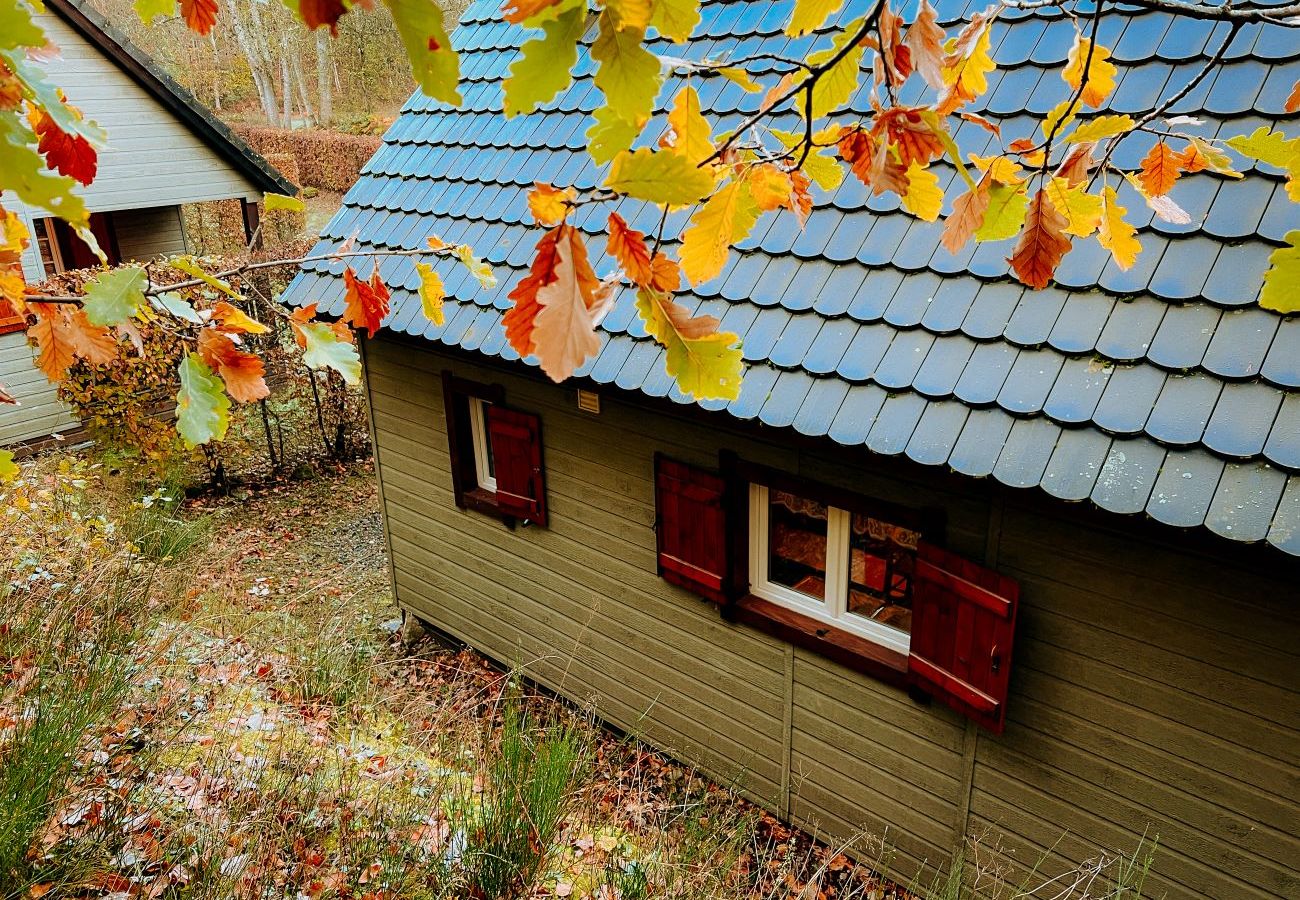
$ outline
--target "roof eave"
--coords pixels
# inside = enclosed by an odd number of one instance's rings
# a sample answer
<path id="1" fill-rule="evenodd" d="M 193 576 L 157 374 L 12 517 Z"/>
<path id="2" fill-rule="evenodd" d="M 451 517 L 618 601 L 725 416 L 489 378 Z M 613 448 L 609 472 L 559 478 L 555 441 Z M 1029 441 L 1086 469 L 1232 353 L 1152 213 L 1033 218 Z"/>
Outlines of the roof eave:
<path id="1" fill-rule="evenodd" d="M 115 28 L 97 11 L 76 0 L 45 0 L 49 8 L 107 56 L 117 66 L 173 114 L 197 136 L 246 177 L 261 191 L 296 195 L 297 188 L 183 87 L 168 75 L 146 54 Z"/>

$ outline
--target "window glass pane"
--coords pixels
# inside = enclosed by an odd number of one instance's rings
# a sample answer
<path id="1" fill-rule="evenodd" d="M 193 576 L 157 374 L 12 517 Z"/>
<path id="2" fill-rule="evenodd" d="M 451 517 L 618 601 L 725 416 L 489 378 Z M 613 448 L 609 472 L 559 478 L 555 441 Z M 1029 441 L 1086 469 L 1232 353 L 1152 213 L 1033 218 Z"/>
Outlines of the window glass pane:
<path id="1" fill-rule="evenodd" d="M 850 614 L 865 617 L 910 633 L 912 584 L 917 542 L 920 533 L 856 512 L 851 518 L 849 591 L 847 609 Z"/>
<path id="2" fill-rule="evenodd" d="M 486 412 L 489 405 L 486 401 L 473 397 L 469 401 L 471 414 L 476 470 L 480 486 L 495 491 L 495 465 L 491 445 L 490 433 L 488 429 Z"/>
<path id="3" fill-rule="evenodd" d="M 790 588 L 817 600 L 825 600 L 825 593 L 828 511 L 824 504 L 772 488 L 769 492 L 769 541 L 768 580 L 772 583 Z"/>

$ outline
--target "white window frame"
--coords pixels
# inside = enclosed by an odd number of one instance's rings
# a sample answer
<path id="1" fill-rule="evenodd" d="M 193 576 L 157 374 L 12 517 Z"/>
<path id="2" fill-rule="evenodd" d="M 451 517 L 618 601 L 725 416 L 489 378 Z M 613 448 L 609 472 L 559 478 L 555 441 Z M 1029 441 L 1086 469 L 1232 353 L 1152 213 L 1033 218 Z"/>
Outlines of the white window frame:
<path id="1" fill-rule="evenodd" d="M 491 473 L 490 457 L 491 451 L 486 412 L 489 402 L 477 397 L 468 397 L 474 453 L 476 476 L 479 487 L 493 493 L 497 492 L 497 480 Z"/>
<path id="2" fill-rule="evenodd" d="M 823 601 L 771 581 L 769 575 L 769 487 L 751 482 L 750 489 L 750 591 L 753 595 L 790 609 L 830 626 L 905 654 L 910 650 L 910 633 L 848 612 L 851 512 L 828 505 L 825 592 Z"/>

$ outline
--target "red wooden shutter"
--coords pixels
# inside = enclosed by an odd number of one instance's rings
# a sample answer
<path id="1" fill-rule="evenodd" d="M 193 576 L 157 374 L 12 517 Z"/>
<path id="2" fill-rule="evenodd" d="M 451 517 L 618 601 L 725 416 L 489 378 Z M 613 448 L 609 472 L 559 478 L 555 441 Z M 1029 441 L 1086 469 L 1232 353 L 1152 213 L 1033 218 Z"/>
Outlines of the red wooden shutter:
<path id="1" fill-rule="evenodd" d="M 0 298 L 0 335 L 24 330 L 28 327 L 26 315 L 17 313 L 9 302 Z"/>
<path id="2" fill-rule="evenodd" d="M 666 580 L 720 604 L 726 601 L 725 583 L 727 572 L 727 537 L 724 498 L 724 480 L 715 474 L 655 455 L 656 508 L 656 525 L 659 573 Z"/>
<path id="3" fill-rule="evenodd" d="M 539 416 L 512 410 L 495 404 L 487 407 L 486 415 L 497 488 L 497 503 L 501 512 L 543 526 L 547 524 L 542 460 L 541 429 Z"/>
<path id="4" fill-rule="evenodd" d="M 994 733 L 1001 733 L 1004 726 L 1015 621 L 1018 602 L 1018 586 L 1015 581 L 930 544 L 919 543 L 913 594 L 913 614 L 908 676 L 918 687 Z"/>

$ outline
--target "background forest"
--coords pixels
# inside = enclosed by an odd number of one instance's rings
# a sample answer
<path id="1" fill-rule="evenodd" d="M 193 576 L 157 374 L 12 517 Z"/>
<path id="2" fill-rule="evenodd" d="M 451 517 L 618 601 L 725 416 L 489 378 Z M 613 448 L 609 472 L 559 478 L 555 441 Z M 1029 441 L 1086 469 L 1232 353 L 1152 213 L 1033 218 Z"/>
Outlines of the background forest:
<path id="1" fill-rule="evenodd" d="M 133 7 L 133 0 L 90 0 L 93 5 L 198 98 L 231 124 L 332 128 L 357 133 L 381 133 L 414 87 L 401 43 L 389 14 L 348 15 L 339 20 L 337 40 L 325 28 L 308 33 L 283 4 L 254 0 L 230 0 L 222 3 L 215 27 L 205 38 L 193 33 L 180 18 L 157 20 L 152 27 L 142 24 Z M 442 4 L 452 24 L 467 4 L 467 0 L 446 0 Z"/>

